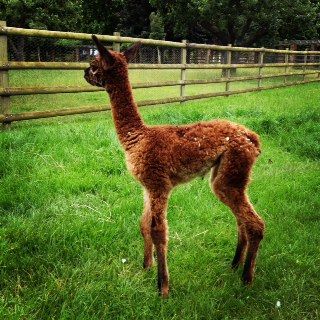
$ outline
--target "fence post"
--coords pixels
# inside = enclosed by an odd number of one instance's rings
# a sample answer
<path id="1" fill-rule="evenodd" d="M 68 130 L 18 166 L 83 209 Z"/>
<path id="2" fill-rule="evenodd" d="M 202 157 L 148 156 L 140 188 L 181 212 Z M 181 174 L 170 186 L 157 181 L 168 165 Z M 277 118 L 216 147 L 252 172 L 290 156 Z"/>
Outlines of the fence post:
<path id="1" fill-rule="evenodd" d="M 289 53 L 288 55 L 289 48 L 286 48 L 287 53 L 285 55 L 285 64 L 288 64 L 289 62 Z M 284 78 L 284 83 L 287 83 L 287 77 L 285 74 Z M 286 65 L 285 67 L 285 73 L 286 75 L 287 73 L 288 68 Z"/>
<path id="2" fill-rule="evenodd" d="M 259 65 L 258 77 L 259 75 L 258 84 L 258 88 L 261 88 L 262 84 L 262 80 L 261 75 L 262 77 L 262 72 L 264 60 L 265 48 L 263 47 L 261 47 L 261 51 L 259 53 L 259 62 L 258 62 L 260 66 Z"/>
<path id="3" fill-rule="evenodd" d="M 207 49 L 206 58 L 206 64 L 209 64 L 210 62 L 210 58 L 211 50 L 209 49 Z"/>
<path id="4" fill-rule="evenodd" d="M 304 72 L 303 76 L 303 80 L 305 83 L 306 79 L 306 73 L 305 75 L 306 71 L 307 56 L 308 58 L 307 53 L 308 52 L 306 48 L 305 52 L 304 57 L 304 61 L 303 74 Z"/>
<path id="5" fill-rule="evenodd" d="M 113 42 L 112 49 L 113 47 L 113 51 L 121 52 L 120 51 L 120 43 L 118 42 Z M 120 37 L 120 32 L 114 32 L 113 35 L 117 37 Z"/>
<path id="6" fill-rule="evenodd" d="M 185 87 L 186 73 L 187 55 L 187 40 L 182 40 L 182 43 L 186 45 L 185 46 L 181 48 L 181 65 L 182 63 L 181 69 L 181 73 L 180 78 L 181 82 L 180 87 L 180 98 L 184 99 L 183 98 L 185 97 Z M 185 101 L 181 100 L 180 103 L 182 103 Z"/>
<path id="7" fill-rule="evenodd" d="M 230 91 L 230 81 L 227 80 L 230 80 L 231 74 L 231 68 L 227 68 L 226 71 L 226 79 L 227 77 L 225 90 L 226 92 Z M 231 65 L 232 61 L 232 51 L 230 50 L 228 50 L 227 53 L 226 63 L 227 65 Z M 228 44 L 228 47 L 232 47 L 232 44 Z"/>
<path id="8" fill-rule="evenodd" d="M 0 35 L 0 61 L 1 65 L 6 65 L 8 62 L 8 40 L 6 35 Z M 9 114 L 10 112 L 10 96 L 5 95 L 1 95 L 3 96 L 0 96 L 0 114 Z M 0 70 L 0 89 L 4 88 L 4 89 L 9 87 L 9 74 L 8 70 Z M 0 28 L 2 27 L 6 27 L 6 21 L 0 21 Z M 3 127 L 4 129 L 8 128 L 8 127 L 10 123 L 3 123 Z"/>

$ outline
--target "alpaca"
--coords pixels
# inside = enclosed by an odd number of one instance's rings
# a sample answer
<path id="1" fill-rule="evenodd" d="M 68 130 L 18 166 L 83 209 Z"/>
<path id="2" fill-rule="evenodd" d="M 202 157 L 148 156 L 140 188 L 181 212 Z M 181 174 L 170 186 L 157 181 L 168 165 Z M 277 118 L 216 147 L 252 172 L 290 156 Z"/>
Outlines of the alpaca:
<path id="1" fill-rule="evenodd" d="M 128 69 L 127 65 L 133 58 L 139 49 L 140 43 L 134 45 L 123 53 L 107 50 L 96 37 L 92 36 L 97 47 L 99 54 L 85 71 L 84 79 L 92 85 L 105 88 L 110 97 L 112 114 L 117 134 L 121 144 L 124 148 L 127 168 L 142 185 L 144 192 L 144 208 L 140 225 L 141 232 L 144 239 L 144 268 L 149 269 L 153 263 L 153 250 L 155 246 L 158 266 L 158 289 L 162 297 L 168 297 L 169 291 L 169 275 L 167 263 L 168 230 L 167 215 L 167 204 L 172 189 L 179 184 L 186 182 L 198 176 L 203 176 L 211 170 L 210 184 L 213 191 L 220 200 L 230 208 L 236 218 L 238 230 L 238 241 L 231 267 L 235 269 L 244 262 L 242 277 L 244 284 L 250 284 L 254 278 L 255 263 L 259 245 L 264 233 L 264 223 L 260 216 L 255 212 L 246 192 L 252 167 L 260 153 L 260 144 L 258 135 L 243 126 L 224 120 L 217 120 L 181 126 L 164 125 L 160 126 L 148 126 L 143 122 L 133 98 L 131 86 L 128 77 Z"/>

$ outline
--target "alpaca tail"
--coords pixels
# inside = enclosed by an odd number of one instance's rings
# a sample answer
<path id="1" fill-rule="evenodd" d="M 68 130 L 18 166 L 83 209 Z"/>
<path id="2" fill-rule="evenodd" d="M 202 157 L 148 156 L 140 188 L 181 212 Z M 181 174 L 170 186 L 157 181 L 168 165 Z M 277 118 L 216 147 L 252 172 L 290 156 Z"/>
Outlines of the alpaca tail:
<path id="1" fill-rule="evenodd" d="M 261 145 L 259 136 L 255 133 L 251 131 L 247 131 L 246 134 L 247 137 L 253 144 L 255 146 L 259 156 L 261 153 Z"/>

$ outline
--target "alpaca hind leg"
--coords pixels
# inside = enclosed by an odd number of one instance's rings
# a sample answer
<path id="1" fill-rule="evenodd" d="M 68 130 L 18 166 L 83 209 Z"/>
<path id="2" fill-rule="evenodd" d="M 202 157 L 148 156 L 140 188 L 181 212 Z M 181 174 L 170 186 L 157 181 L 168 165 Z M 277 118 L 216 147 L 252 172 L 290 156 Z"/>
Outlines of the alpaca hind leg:
<path id="1" fill-rule="evenodd" d="M 251 284 L 253 280 L 254 276 L 257 255 L 260 243 L 263 238 L 265 226 L 264 221 L 254 211 L 252 218 L 248 224 L 247 222 L 246 228 L 248 239 L 248 247 L 242 275 L 242 279 L 245 284 Z"/>
<path id="2" fill-rule="evenodd" d="M 151 266 L 152 268 L 153 260 L 153 244 L 151 234 L 151 221 L 152 215 L 151 217 L 150 203 L 149 194 L 145 189 L 144 192 L 144 209 L 142 217 L 140 223 L 140 227 L 141 233 L 144 239 L 144 257 L 143 268 L 148 270 Z"/>
<path id="3" fill-rule="evenodd" d="M 255 159 L 254 154 L 245 150 L 237 149 L 235 150 L 230 150 L 224 154 L 221 160 L 218 171 L 211 182 L 214 191 L 219 199 L 231 209 L 237 219 L 238 229 L 238 243 L 235 255 L 232 264 L 233 267 L 237 267 L 244 258 L 247 250 L 242 278 L 245 284 L 249 284 L 253 281 L 256 256 L 259 248 L 259 244 L 263 237 L 264 229 L 264 223 L 260 216 L 255 211 L 246 193 L 246 188 L 248 184 L 250 172 Z"/>
<path id="4" fill-rule="evenodd" d="M 232 269 L 236 269 L 240 266 L 239 265 L 243 263 L 246 253 L 248 242 L 245 226 L 238 220 L 237 222 L 238 230 L 238 241 L 234 257 L 231 264 Z"/>
<path id="5" fill-rule="evenodd" d="M 248 241 L 247 242 L 247 237 L 245 227 L 241 222 L 241 220 L 237 219 L 238 235 L 238 241 L 234 257 L 231 264 L 232 269 L 236 269 L 238 268 L 240 264 L 242 264 L 245 257 Z M 215 193 L 214 186 L 214 181 L 216 178 L 218 174 L 221 162 L 222 156 L 218 158 L 218 160 L 213 168 L 212 167 L 210 182 L 212 189 Z"/>
<path id="6" fill-rule="evenodd" d="M 155 195 L 151 196 L 150 200 L 150 205 L 152 218 L 151 225 L 151 237 L 156 249 L 158 268 L 158 286 L 159 292 L 164 298 L 168 297 L 169 293 L 169 273 L 167 263 L 167 257 L 168 235 L 168 227 L 167 222 L 166 215 L 168 196 L 167 194 L 163 194 L 159 195 Z"/>

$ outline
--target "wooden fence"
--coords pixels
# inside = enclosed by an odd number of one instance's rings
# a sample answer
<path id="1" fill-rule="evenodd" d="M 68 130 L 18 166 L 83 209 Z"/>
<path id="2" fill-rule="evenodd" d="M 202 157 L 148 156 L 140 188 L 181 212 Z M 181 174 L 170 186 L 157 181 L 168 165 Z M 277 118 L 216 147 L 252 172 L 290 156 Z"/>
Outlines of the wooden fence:
<path id="1" fill-rule="evenodd" d="M 112 35 L 100 35 L 99 39 L 113 43 L 113 50 L 120 50 L 120 43 L 134 43 L 140 41 L 145 45 L 178 48 L 181 52 L 181 64 L 130 64 L 129 69 L 176 69 L 181 70 L 179 80 L 173 81 L 141 83 L 133 84 L 133 88 L 146 88 L 170 86 L 180 86 L 180 96 L 154 100 L 138 101 L 138 106 L 144 106 L 180 102 L 191 100 L 230 95 L 276 88 L 312 82 L 320 81 L 320 51 L 300 51 L 278 50 L 263 48 L 250 48 L 202 44 L 190 43 L 186 41 L 178 42 L 122 37 L 117 32 Z M 8 36 L 42 37 L 49 38 L 85 40 L 91 40 L 91 34 L 52 31 L 7 27 L 5 21 L 0 21 L 0 123 L 7 124 L 16 121 L 97 112 L 109 110 L 110 106 L 100 107 L 93 106 L 89 107 L 58 110 L 26 112 L 12 114 L 10 108 L 10 96 L 45 94 L 70 93 L 99 91 L 104 89 L 90 86 L 28 87 L 9 87 L 9 70 L 36 69 L 49 69 L 82 70 L 88 67 L 88 63 L 74 62 L 32 62 L 8 61 Z M 188 49 L 201 49 L 218 51 L 224 53 L 226 59 L 222 62 L 211 64 L 203 64 L 187 63 L 187 53 Z M 206 84 L 210 83 L 225 83 L 225 90 L 218 92 L 212 92 L 194 95 L 186 95 L 185 87 L 189 85 Z M 211 70 L 218 69 L 222 70 L 221 77 L 210 79 L 186 80 L 186 71 L 193 69 L 204 69 Z M 244 53 L 252 53 L 258 56 L 258 63 L 232 63 L 232 55 L 239 52 Z M 256 75 L 239 77 L 230 75 L 232 69 L 255 68 L 259 70 Z M 257 80 L 256 87 L 236 90 L 230 90 L 230 82 L 252 81 Z M 266 54 L 284 55 L 284 62 L 268 63 L 264 60 Z M 283 83 L 278 83 L 274 85 L 263 86 L 262 79 L 284 77 Z M 283 73 L 266 74 L 262 72 L 266 68 L 283 68 Z M 289 81 L 291 76 L 302 76 L 302 81 Z M 303 62 L 296 62 L 293 58 L 297 55 L 303 56 Z M 296 72 L 288 72 L 290 66 L 296 68 Z M 314 74 L 313 78 L 305 77 Z"/>

